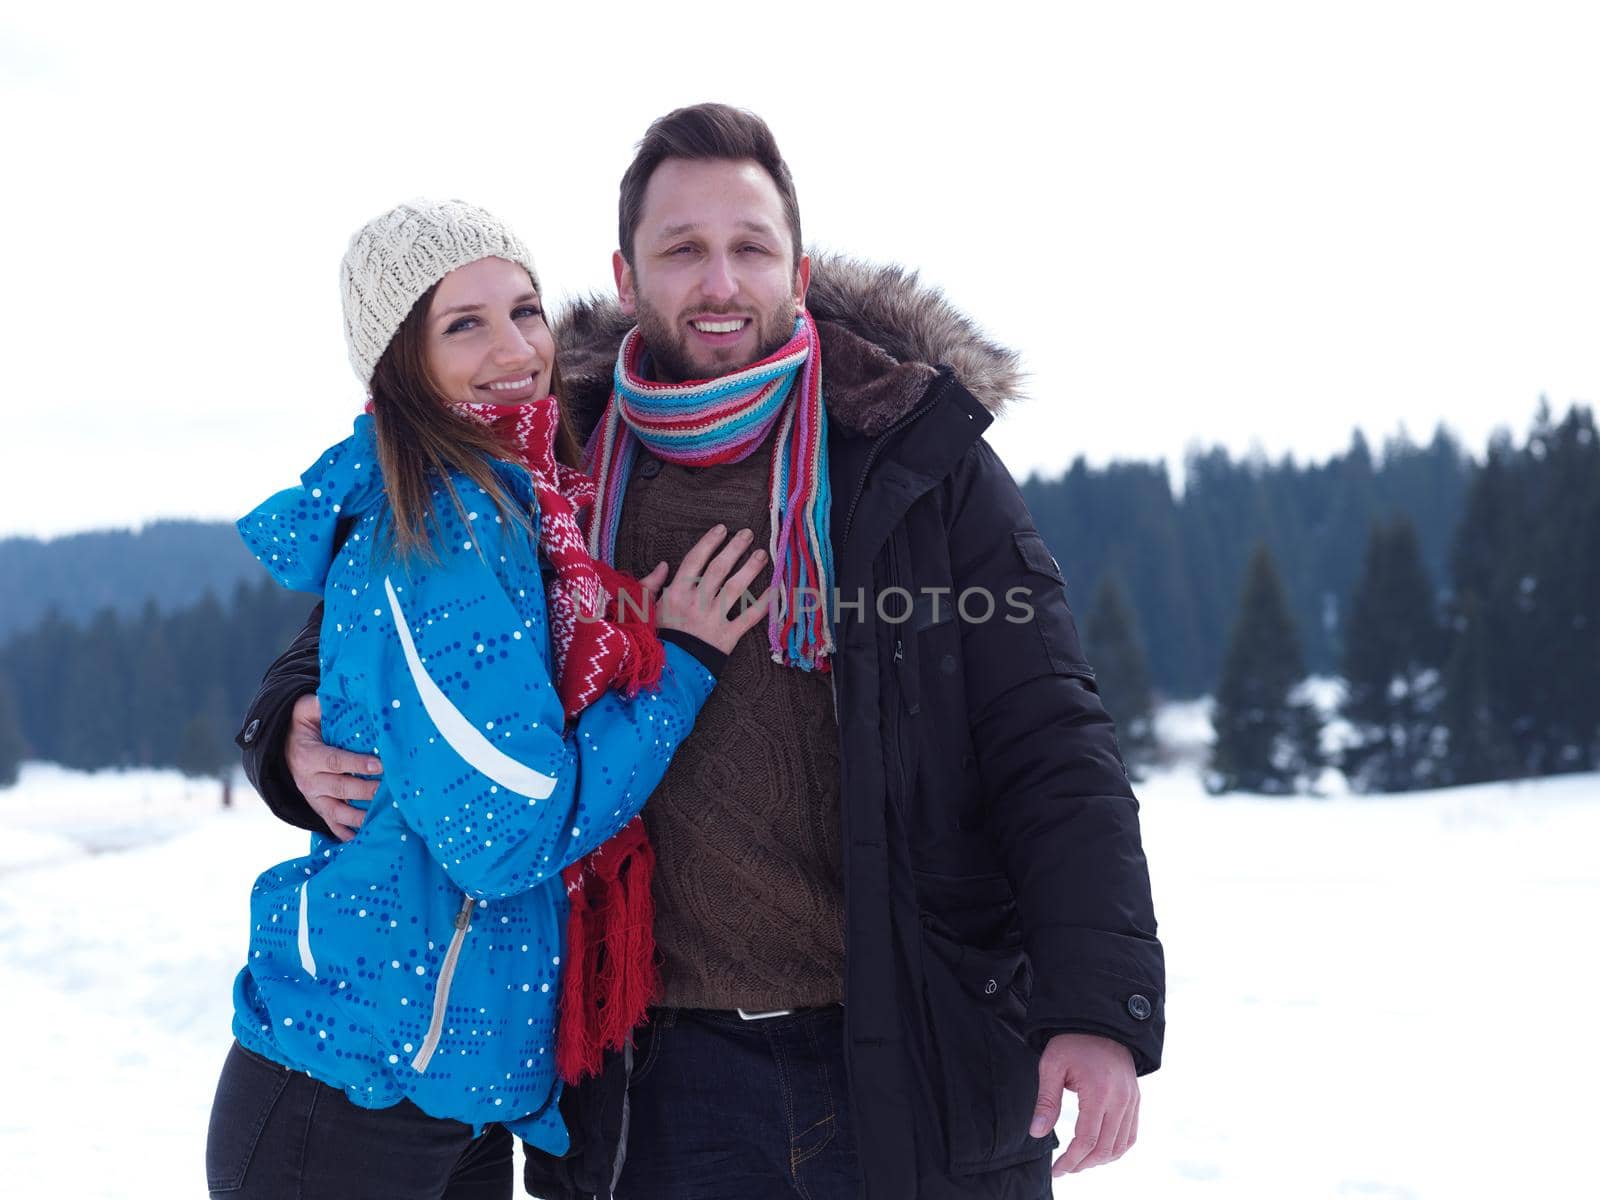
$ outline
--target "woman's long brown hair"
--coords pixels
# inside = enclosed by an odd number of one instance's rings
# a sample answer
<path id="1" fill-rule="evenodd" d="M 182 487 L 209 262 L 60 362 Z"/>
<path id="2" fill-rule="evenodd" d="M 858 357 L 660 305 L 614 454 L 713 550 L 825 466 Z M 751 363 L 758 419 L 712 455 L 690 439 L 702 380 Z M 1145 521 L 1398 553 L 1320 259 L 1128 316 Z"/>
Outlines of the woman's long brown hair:
<path id="1" fill-rule="evenodd" d="M 467 513 L 451 481 L 452 472 L 465 476 L 485 491 L 501 518 L 526 530 L 530 528 L 529 513 L 516 503 L 494 471 L 490 460 L 514 460 L 502 440 L 488 427 L 458 414 L 440 393 L 426 368 L 425 325 L 436 288 L 430 288 L 414 305 L 377 364 L 371 381 L 372 407 L 380 463 L 392 515 L 389 526 L 390 546 L 397 558 L 438 559 L 428 527 L 435 522 L 434 501 L 442 487 L 465 524 Z M 560 413 L 556 450 L 559 461 L 577 467 L 582 452 L 561 402 L 562 384 L 559 368 L 552 365 L 551 385 Z"/>

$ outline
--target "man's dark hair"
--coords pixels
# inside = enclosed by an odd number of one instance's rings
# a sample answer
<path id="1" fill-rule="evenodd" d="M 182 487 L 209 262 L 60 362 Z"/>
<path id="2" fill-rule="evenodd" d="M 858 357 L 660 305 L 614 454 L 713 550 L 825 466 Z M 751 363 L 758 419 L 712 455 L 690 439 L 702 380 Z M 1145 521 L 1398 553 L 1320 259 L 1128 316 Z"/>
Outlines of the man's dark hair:
<path id="1" fill-rule="evenodd" d="M 621 183 L 619 206 L 619 245 L 627 265 L 634 266 L 634 239 L 641 217 L 647 184 L 657 167 L 666 159 L 754 161 L 770 175 L 782 200 L 792 242 L 793 262 L 798 263 L 802 247 L 799 210 L 793 180 L 767 124 L 752 112 L 717 103 L 704 103 L 674 110 L 650 124 Z"/>

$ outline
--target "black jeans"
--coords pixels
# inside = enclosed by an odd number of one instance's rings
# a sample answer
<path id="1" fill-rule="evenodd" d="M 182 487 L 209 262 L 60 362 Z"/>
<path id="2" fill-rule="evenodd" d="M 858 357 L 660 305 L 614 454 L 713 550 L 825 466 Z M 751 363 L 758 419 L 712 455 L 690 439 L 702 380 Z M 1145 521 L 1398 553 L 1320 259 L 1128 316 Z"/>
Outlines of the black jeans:
<path id="1" fill-rule="evenodd" d="M 624 1167 L 616 1191 L 617 1200 L 730 1200 L 790 1196 L 814 1200 L 857 1200 L 860 1184 L 843 1053 L 843 1009 L 834 1006 L 754 1021 L 744 1021 L 737 1014 L 687 1009 L 656 1009 L 639 1039 L 637 1064 L 629 1089 L 630 1123 Z"/>
<path id="2" fill-rule="evenodd" d="M 253 1053 L 235 1042 L 224 1064 L 212 1110 L 206 1152 L 206 1167 L 210 1197 L 242 1200 L 509 1200 L 513 1193 L 513 1138 L 503 1126 L 492 1125 L 474 1140 L 469 1124 L 428 1116 L 407 1101 L 385 1109 L 365 1109 L 350 1102 L 342 1092 Z"/>

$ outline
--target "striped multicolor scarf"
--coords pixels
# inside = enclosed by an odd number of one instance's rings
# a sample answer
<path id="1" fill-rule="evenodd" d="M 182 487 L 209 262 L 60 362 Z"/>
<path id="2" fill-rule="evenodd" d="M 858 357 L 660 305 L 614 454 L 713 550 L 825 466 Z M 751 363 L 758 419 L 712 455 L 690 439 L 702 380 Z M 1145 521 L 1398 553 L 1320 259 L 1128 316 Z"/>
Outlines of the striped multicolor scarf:
<path id="1" fill-rule="evenodd" d="M 826 416 L 821 387 L 821 354 L 816 325 L 809 313 L 801 311 L 791 340 L 771 355 L 743 369 L 707 381 L 660 383 L 645 378 L 645 351 L 637 327 L 626 334 L 617 356 L 612 397 L 587 449 L 586 464 L 596 479 L 599 500 L 589 528 L 589 553 L 606 563 L 613 563 L 622 504 L 638 443 L 664 461 L 701 467 L 740 461 L 754 451 L 777 423 L 770 478 L 771 535 L 769 549 L 778 596 L 767 625 L 772 660 L 805 670 L 828 671 L 834 646 L 828 616 L 834 576 L 829 525 L 830 505 Z"/>

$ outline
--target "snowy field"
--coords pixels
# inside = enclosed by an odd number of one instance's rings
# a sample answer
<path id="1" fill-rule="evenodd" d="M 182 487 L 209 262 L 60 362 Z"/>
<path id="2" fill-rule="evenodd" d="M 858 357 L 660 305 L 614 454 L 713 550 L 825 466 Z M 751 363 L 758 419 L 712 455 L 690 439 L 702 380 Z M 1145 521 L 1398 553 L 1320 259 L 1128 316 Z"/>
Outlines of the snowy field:
<path id="1" fill-rule="evenodd" d="M 1591 1146 L 1600 1051 L 1589 1006 L 1600 991 L 1594 930 L 1600 909 L 1600 777 L 1588 776 L 1397 797 L 1281 800 L 1205 797 L 1190 766 L 1176 766 L 1141 785 L 1146 839 L 1170 970 L 1166 1067 L 1145 1081 L 1140 1142 L 1123 1162 L 1057 1183 L 1057 1197 L 1448 1198 L 1597 1194 Z M 243 785 L 233 811 L 220 811 L 217 787 L 154 771 L 87 776 L 35 764 L 0 799 L 0 1011 L 8 1038 L 0 1112 L 0 1191 L 12 1199 L 203 1197 L 202 1159 L 209 1100 L 229 1038 L 229 986 L 244 951 L 248 883 L 264 864 L 302 852 L 303 835 L 274 821 Z"/>

